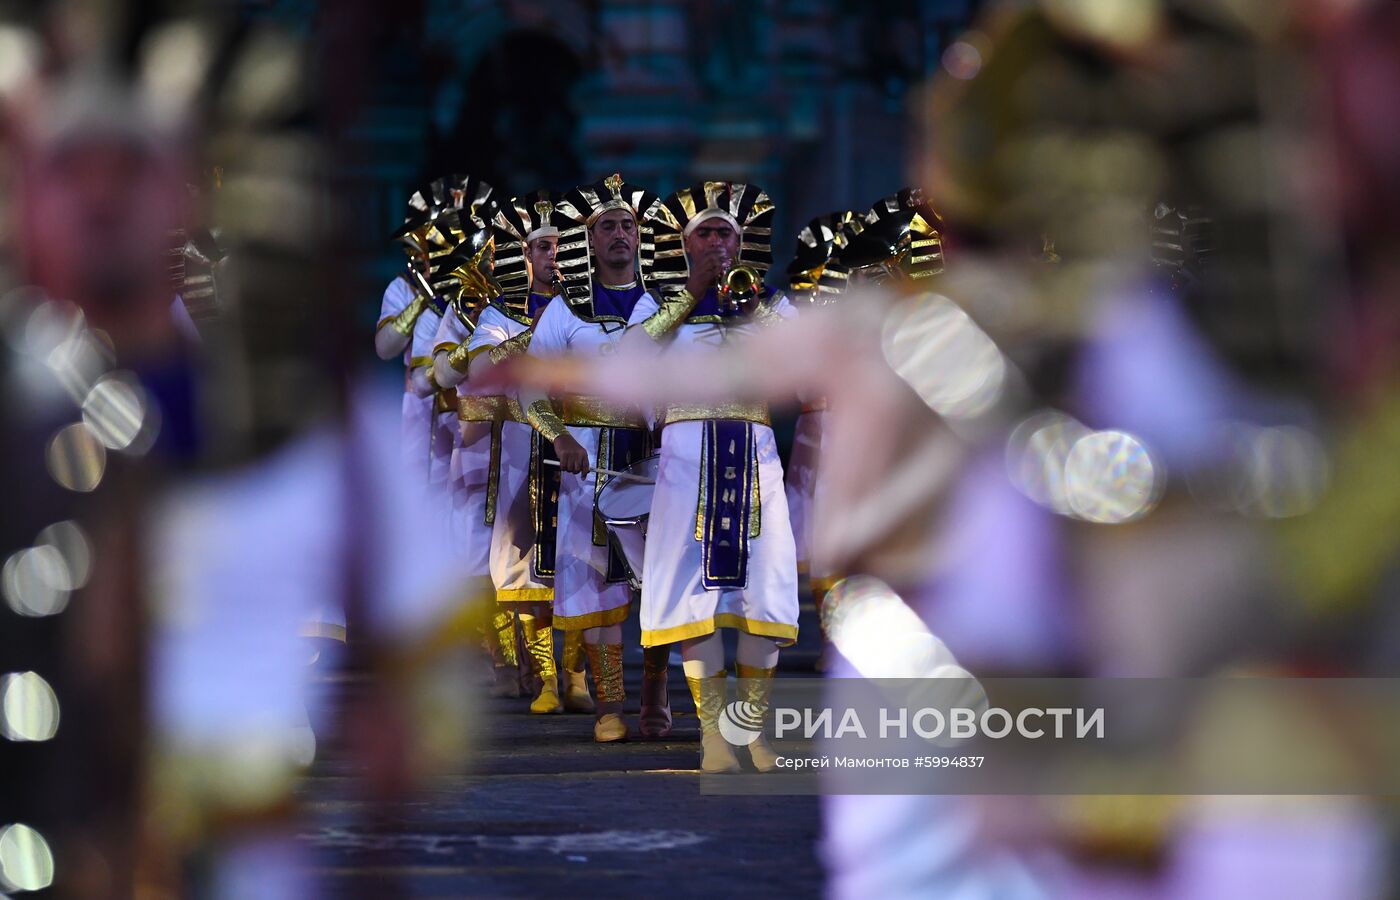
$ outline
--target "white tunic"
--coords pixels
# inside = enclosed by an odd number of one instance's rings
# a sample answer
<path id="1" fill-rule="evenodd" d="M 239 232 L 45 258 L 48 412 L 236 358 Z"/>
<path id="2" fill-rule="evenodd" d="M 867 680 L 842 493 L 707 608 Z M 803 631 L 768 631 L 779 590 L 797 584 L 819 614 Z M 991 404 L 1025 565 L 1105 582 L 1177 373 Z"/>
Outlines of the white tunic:
<path id="1" fill-rule="evenodd" d="M 423 399 L 428 423 L 428 498 L 435 517 L 433 524 L 447 526 L 451 504 L 451 464 L 453 452 L 458 445 L 456 412 L 434 413 L 434 399 L 431 394 Z M 432 350 L 439 325 L 443 317 L 429 307 L 418 317 L 409 350 L 412 368 L 423 366 L 431 367 Z"/>
<path id="2" fill-rule="evenodd" d="M 428 483 L 429 472 L 432 400 L 416 395 L 407 385 L 407 370 L 413 365 L 413 343 L 411 339 L 404 352 L 405 388 L 402 400 L 402 452 L 405 465 L 424 484 Z M 409 306 L 416 294 L 404 277 L 398 276 L 385 288 L 376 332 Z"/>
<path id="3" fill-rule="evenodd" d="M 496 427 L 499 462 L 490 545 L 490 570 L 499 602 L 533 602 L 554 600 L 553 586 L 535 571 L 536 545 L 535 511 L 529 483 L 534 430 L 526 423 L 506 420 Z M 493 347 L 528 330 L 526 326 L 489 305 L 481 313 L 468 346 L 472 350 Z"/>
<path id="4" fill-rule="evenodd" d="M 799 614 L 796 551 L 784 486 L 784 473 L 771 427 L 753 424 L 759 483 L 759 535 L 749 538 L 746 587 L 707 590 L 702 583 L 703 543 L 695 537 L 700 492 L 700 463 L 704 426 L 702 421 L 682 421 L 663 428 L 659 471 L 649 519 L 642 579 L 641 620 L 643 646 L 656 646 L 711 634 L 719 627 L 730 627 L 790 644 L 797 638 Z M 682 324 L 662 344 L 686 349 L 706 345 L 716 346 L 757 326 L 747 321 L 741 324 Z M 658 303 L 648 294 L 639 300 L 628 323 L 636 326 L 657 311 Z M 772 307 L 782 317 L 796 315 L 786 297 L 780 297 Z"/>
<path id="5" fill-rule="evenodd" d="M 618 624 L 626 619 L 632 592 L 626 582 L 607 582 L 609 547 L 597 545 L 593 540 L 596 475 L 563 473 L 561 480 L 556 561 L 554 623 L 560 630 L 574 630 Z M 613 352 L 626 327 L 616 322 L 587 322 L 575 315 L 565 300 L 556 298 L 550 302 L 537 324 L 527 353 L 539 356 L 574 354 L 597 357 Z M 588 452 L 590 464 L 597 465 L 601 428 L 570 425 L 568 430 Z M 528 398 L 522 397 L 522 407 L 528 403 Z"/>
<path id="6" fill-rule="evenodd" d="M 492 429 L 490 423 L 459 423 L 456 444 L 450 457 L 448 494 L 450 498 L 449 531 L 454 548 L 471 576 L 486 576 L 490 571 L 491 526 L 486 521 L 487 494 L 492 456 Z M 469 331 L 454 312 L 449 311 L 442 319 L 434 338 L 433 351 L 451 348 L 470 338 Z M 459 393 L 466 393 L 464 383 L 458 386 Z"/>

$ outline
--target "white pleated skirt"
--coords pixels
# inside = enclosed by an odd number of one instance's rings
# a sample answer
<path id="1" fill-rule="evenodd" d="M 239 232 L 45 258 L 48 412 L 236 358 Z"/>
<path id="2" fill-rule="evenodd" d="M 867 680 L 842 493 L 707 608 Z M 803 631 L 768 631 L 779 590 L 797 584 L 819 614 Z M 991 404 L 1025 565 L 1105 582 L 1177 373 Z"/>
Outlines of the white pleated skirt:
<path id="1" fill-rule="evenodd" d="M 660 464 L 647 532 L 640 613 L 643 646 L 656 646 L 707 635 L 724 626 L 776 639 L 783 646 L 795 641 L 798 630 L 798 596 L 796 550 L 784 486 L 783 470 L 771 427 L 753 425 L 758 462 L 760 534 L 750 538 L 746 587 L 708 590 L 702 586 L 702 542 L 696 538 L 703 422 L 689 421 L 667 425 L 663 431 Z"/>
<path id="2" fill-rule="evenodd" d="M 534 569 L 537 536 L 529 480 L 533 429 L 527 424 L 507 420 L 500 424 L 499 473 L 491 538 L 490 567 L 499 603 L 553 601 L 554 591 L 552 584 L 535 578 Z"/>
<path id="3" fill-rule="evenodd" d="M 610 584 L 606 579 L 608 564 L 608 546 L 594 544 L 594 506 L 597 475 L 590 473 L 583 476 L 564 472 L 561 481 L 559 508 L 555 583 L 554 626 L 562 630 L 575 630 L 619 624 L 627 618 L 631 595 L 630 587 L 624 582 Z M 588 452 L 590 464 L 597 464 L 600 428 L 569 425 L 569 431 Z"/>

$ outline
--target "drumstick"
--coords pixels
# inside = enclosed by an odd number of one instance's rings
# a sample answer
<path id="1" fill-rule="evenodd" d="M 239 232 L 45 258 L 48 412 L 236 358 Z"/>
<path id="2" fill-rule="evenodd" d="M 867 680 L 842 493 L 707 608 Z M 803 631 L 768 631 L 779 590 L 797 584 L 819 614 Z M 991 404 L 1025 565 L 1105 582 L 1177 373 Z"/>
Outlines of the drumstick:
<path id="1" fill-rule="evenodd" d="M 598 467 L 591 467 L 589 471 L 599 474 L 611 476 L 644 484 L 655 484 L 655 480 L 642 478 L 643 477 L 631 473 Z M 558 467 L 561 463 L 557 460 L 545 459 L 544 464 Z"/>

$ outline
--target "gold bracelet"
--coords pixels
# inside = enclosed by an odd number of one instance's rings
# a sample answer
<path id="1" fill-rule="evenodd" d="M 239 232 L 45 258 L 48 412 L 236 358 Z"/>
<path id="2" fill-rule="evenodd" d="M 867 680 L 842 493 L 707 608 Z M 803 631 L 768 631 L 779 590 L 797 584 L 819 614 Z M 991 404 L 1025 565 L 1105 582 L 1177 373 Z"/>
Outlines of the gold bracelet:
<path id="1" fill-rule="evenodd" d="M 690 315 L 697 303 L 697 299 L 687 289 L 683 289 L 664 298 L 659 305 L 659 309 L 640 324 L 643 329 L 653 340 L 658 340 L 675 329 Z"/>
<path id="2" fill-rule="evenodd" d="M 464 341 L 449 352 L 447 358 L 450 365 L 457 373 L 466 373 L 469 367 L 471 356 L 467 341 Z"/>
<path id="3" fill-rule="evenodd" d="M 529 346 L 532 332 L 527 330 L 516 336 L 503 342 L 490 350 L 490 357 L 492 362 L 498 364 L 511 357 L 525 352 Z"/>
<path id="4" fill-rule="evenodd" d="M 529 424 L 546 439 L 552 443 L 560 436 L 567 433 L 568 429 L 549 400 L 541 399 L 531 403 L 527 409 L 526 416 Z"/>
<path id="5" fill-rule="evenodd" d="M 411 338 L 418 318 L 427 306 L 427 300 L 420 295 L 416 295 L 410 305 L 393 319 L 393 328 L 403 336 Z"/>

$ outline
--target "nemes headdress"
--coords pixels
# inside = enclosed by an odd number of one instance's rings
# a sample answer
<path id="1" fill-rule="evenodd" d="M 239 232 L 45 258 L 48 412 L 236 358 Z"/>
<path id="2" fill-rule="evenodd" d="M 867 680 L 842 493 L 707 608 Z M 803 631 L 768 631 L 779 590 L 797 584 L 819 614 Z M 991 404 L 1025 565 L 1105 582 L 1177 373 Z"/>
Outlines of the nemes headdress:
<path id="1" fill-rule="evenodd" d="M 653 234 L 654 253 L 650 261 L 643 255 L 643 276 L 649 286 L 667 293 L 683 287 L 689 275 L 689 266 L 684 251 L 684 241 L 701 223 L 713 219 L 723 219 L 739 232 L 741 241 L 739 257 L 733 262 L 752 266 L 762 281 L 772 263 L 771 228 L 774 206 L 764 191 L 756 185 L 730 182 L 708 181 L 678 191 L 665 200 L 661 213 L 649 224 Z"/>
<path id="2" fill-rule="evenodd" d="M 494 221 L 496 247 L 495 277 L 501 288 L 499 304 L 508 315 L 525 324 L 529 324 L 528 306 L 531 278 L 524 252 L 531 242 L 543 237 L 560 238 L 563 230 L 575 225 L 560 209 L 562 195 L 554 191 L 540 190 L 513 199 L 499 208 Z"/>
<path id="3" fill-rule="evenodd" d="M 926 200 L 920 188 L 907 188 L 876 203 L 865 216 L 863 229 L 840 250 L 839 256 L 842 264 L 849 269 L 880 266 L 890 273 L 916 281 L 942 273 L 944 269 L 941 233 L 943 229 L 942 219 Z"/>
<path id="4" fill-rule="evenodd" d="M 492 186 L 475 177 L 454 174 L 436 179 L 415 191 L 409 198 L 404 223 L 393 235 L 393 239 L 401 241 L 411 250 L 424 255 L 442 251 L 442 245 L 451 240 L 442 230 L 435 227 L 437 219 L 449 210 L 466 211 L 466 217 L 485 223 L 493 216 L 496 203 Z"/>
<path id="5" fill-rule="evenodd" d="M 842 210 L 813 218 L 799 234 L 793 260 L 788 267 L 789 293 L 795 299 L 821 304 L 832 302 L 845 289 L 849 274 L 835 257 L 863 227 L 865 221 L 857 212 Z"/>
<path id="6" fill-rule="evenodd" d="M 603 214 L 616 209 L 628 210 L 636 220 L 639 238 L 638 251 L 642 274 L 646 275 L 654 250 L 646 225 L 662 210 L 661 200 L 655 193 L 624 181 L 618 172 L 595 183 L 578 187 L 568 192 L 554 212 L 563 222 L 556 257 L 563 285 L 563 294 L 574 311 L 586 318 L 592 315 L 592 285 L 595 263 L 589 238 L 589 229 Z"/>

